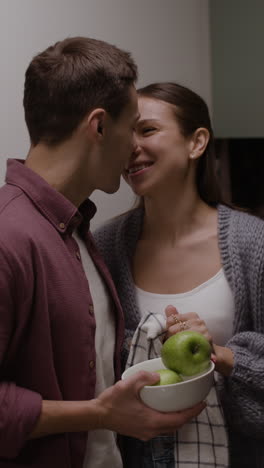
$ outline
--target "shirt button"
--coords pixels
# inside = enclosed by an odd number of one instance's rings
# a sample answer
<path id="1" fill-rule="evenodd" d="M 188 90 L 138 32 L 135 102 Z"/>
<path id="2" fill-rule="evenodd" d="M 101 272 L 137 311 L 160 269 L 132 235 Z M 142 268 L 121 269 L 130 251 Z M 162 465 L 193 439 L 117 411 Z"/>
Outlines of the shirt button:
<path id="1" fill-rule="evenodd" d="M 93 369 L 95 365 L 95 363 L 92 359 L 90 362 L 89 360 L 89 365 L 90 369 Z"/>
<path id="2" fill-rule="evenodd" d="M 78 260 L 81 260 L 81 257 L 79 251 L 76 251 L 76 256 Z"/>
<path id="3" fill-rule="evenodd" d="M 94 315 L 94 307 L 91 303 L 89 306 L 89 311 L 90 315 Z"/>
<path id="4" fill-rule="evenodd" d="M 60 224 L 59 222 L 59 228 L 61 229 L 65 229 L 65 223 L 61 222 Z"/>

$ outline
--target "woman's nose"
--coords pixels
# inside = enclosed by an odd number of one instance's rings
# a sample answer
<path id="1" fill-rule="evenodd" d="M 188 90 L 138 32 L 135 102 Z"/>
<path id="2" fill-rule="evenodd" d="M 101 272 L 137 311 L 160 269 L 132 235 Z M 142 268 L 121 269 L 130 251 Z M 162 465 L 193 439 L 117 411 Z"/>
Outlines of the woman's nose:
<path id="1" fill-rule="evenodd" d="M 140 151 L 140 147 L 138 138 L 137 138 L 136 134 L 134 134 L 133 141 L 133 145 L 132 156 L 134 157 L 138 155 Z"/>

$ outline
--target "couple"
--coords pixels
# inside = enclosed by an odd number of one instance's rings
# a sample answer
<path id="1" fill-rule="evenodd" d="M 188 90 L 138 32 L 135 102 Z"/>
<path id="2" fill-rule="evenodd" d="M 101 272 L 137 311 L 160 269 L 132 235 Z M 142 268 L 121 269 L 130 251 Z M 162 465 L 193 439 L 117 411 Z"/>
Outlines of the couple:
<path id="1" fill-rule="evenodd" d="M 144 373 L 120 383 L 121 353 L 126 360 L 126 345 L 138 327 L 141 316 L 148 307 L 160 314 L 169 302 L 179 308 L 166 308 L 168 336 L 179 331 L 171 316 L 176 315 L 191 328 L 205 334 L 211 343 L 220 377 L 222 404 L 227 413 L 234 466 L 243 466 L 244 448 L 257 467 L 263 460 L 261 439 L 263 432 L 262 361 L 260 352 L 263 340 L 262 295 L 263 260 L 262 255 L 262 221 L 220 205 L 215 180 L 211 179 L 212 135 L 209 119 L 201 120 L 197 112 L 201 106 L 201 116 L 208 111 L 202 100 L 188 89 L 172 84 L 152 85 L 139 91 L 139 113 L 136 88 L 137 68 L 130 54 L 102 41 L 77 37 L 61 41 L 34 57 L 26 72 L 24 99 L 25 117 L 32 145 L 25 160 L 8 160 L 6 184 L 0 191 L 1 222 L 0 243 L 1 252 L 0 275 L 1 294 L 0 309 L 0 467 L 94 467 L 122 467 L 121 452 L 123 447 L 125 464 L 132 445 L 140 458 L 134 463 L 135 467 L 146 461 L 151 466 L 164 466 L 153 460 L 153 452 L 150 440 L 166 444 L 166 438 L 204 412 L 204 403 L 180 413 L 162 414 L 143 406 L 138 395 L 141 387 L 158 381 L 158 375 Z M 112 194 L 119 188 L 121 172 L 141 199 L 140 206 L 96 233 L 96 242 L 104 257 L 104 262 L 89 231 L 89 223 L 97 208 L 88 198 L 96 188 Z M 205 290 L 207 307 L 203 306 L 202 297 L 194 297 L 200 290 Z M 217 293 L 221 303 L 215 309 Z"/>

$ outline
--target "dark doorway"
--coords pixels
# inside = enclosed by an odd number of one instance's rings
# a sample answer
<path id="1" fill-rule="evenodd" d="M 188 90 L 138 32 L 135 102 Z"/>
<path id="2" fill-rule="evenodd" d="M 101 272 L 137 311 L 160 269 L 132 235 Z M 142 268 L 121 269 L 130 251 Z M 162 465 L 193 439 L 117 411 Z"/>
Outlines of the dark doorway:
<path id="1" fill-rule="evenodd" d="M 249 138 L 245 139 L 216 139 L 216 149 L 219 177 L 225 201 L 230 202 L 235 205 L 245 208 L 259 216 L 264 217 L 264 138 Z"/>

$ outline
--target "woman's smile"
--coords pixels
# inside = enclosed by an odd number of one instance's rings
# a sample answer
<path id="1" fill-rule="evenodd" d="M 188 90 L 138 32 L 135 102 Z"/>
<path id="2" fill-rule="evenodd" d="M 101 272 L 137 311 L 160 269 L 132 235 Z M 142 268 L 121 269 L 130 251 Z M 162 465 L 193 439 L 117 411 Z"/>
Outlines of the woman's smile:
<path id="1" fill-rule="evenodd" d="M 127 176 L 130 178 L 132 178 L 140 175 L 145 173 L 145 172 L 149 170 L 150 166 L 154 165 L 153 164 L 153 162 L 146 162 L 144 163 L 136 163 L 130 166 L 126 171 Z"/>

